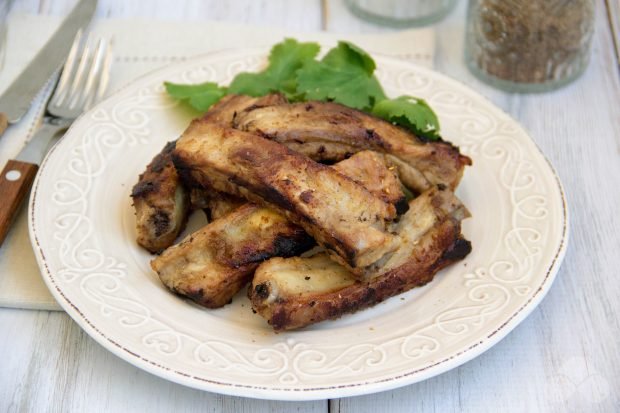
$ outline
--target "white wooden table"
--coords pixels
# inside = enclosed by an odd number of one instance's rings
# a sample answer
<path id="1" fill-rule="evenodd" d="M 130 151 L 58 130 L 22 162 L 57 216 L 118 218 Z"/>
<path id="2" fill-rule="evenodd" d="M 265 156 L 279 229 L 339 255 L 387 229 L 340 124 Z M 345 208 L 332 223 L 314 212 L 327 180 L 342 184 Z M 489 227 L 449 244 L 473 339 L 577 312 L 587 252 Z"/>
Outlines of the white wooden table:
<path id="1" fill-rule="evenodd" d="M 591 65 L 581 80 L 559 91 L 540 95 L 517 96 L 497 91 L 473 79 L 462 62 L 465 1 L 437 28 L 436 69 L 471 85 L 521 122 L 556 167 L 568 194 L 571 220 L 571 238 L 566 257 L 552 289 L 539 307 L 503 341 L 481 356 L 456 369 L 429 380 L 392 391 L 360 397 L 299 403 L 263 401 L 218 395 L 183 387 L 143 372 L 106 351 L 80 329 L 64 312 L 54 312 L 0 309 L 0 411 L 70 411 L 89 412 L 112 411 L 311 412 L 507 411 L 526 412 L 541 411 L 620 412 L 620 275 L 620 222 L 618 211 L 620 199 L 620 7 L 618 0 L 597 0 L 597 24 Z M 100 0 L 97 17 L 136 17 L 181 20 L 221 20 L 308 31 L 367 32 L 386 30 L 360 21 L 349 14 L 341 0 L 240 0 L 228 2 L 213 0 L 139 1 Z M 14 11 L 62 15 L 69 11 L 75 0 L 15 0 Z"/>

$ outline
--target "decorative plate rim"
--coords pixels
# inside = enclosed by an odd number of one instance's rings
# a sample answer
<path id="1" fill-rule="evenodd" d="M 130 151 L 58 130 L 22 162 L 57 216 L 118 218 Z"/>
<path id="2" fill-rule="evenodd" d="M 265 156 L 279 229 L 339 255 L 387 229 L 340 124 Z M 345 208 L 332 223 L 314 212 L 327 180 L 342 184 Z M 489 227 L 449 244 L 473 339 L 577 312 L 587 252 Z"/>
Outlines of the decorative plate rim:
<path id="1" fill-rule="evenodd" d="M 382 61 L 411 66 L 417 72 L 464 90 L 500 112 L 523 130 L 547 165 L 557 187 L 562 211 L 561 238 L 544 277 L 530 298 L 508 317 L 500 327 L 464 350 L 422 368 L 408 370 L 390 377 L 350 384 L 299 388 L 276 388 L 272 386 L 252 385 L 229 383 L 191 375 L 160 364 L 132 351 L 109 337 L 102 331 L 65 295 L 54 279 L 54 272 L 50 269 L 37 232 L 35 213 L 40 182 L 48 164 L 58 145 L 50 150 L 40 167 L 40 172 L 35 179 L 30 199 L 28 214 L 29 233 L 36 259 L 46 284 L 58 302 L 80 327 L 105 348 L 126 361 L 152 374 L 190 387 L 229 395 L 265 399 L 298 401 L 355 396 L 389 390 L 422 381 L 448 371 L 469 361 L 494 346 L 509 333 L 534 310 L 546 295 L 554 281 L 566 252 L 569 236 L 569 214 L 565 193 L 559 177 L 551 163 L 523 127 L 507 113 L 486 98 L 459 81 L 437 72 L 399 59 L 379 54 L 374 54 Z M 166 72 L 172 67 L 181 67 L 207 59 L 234 54 L 244 54 L 260 53 L 266 55 L 268 48 L 253 48 L 229 49 L 200 55 L 152 71 L 139 77 L 113 94 L 110 99 L 141 81 L 157 74 Z M 105 104 L 106 99 L 76 120 L 75 125 L 83 118 Z"/>

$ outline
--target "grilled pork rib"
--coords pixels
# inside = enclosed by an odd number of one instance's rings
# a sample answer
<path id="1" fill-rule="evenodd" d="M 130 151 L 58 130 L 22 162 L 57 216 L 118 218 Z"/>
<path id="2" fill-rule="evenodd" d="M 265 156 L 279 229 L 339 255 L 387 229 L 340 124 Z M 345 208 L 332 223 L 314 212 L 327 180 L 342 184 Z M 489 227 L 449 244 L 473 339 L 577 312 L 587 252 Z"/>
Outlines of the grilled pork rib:
<path id="1" fill-rule="evenodd" d="M 337 161 L 345 158 L 356 152 L 367 149 L 384 155 L 397 166 L 401 181 L 409 188 L 419 193 L 437 184 L 442 184 L 454 189 L 459 183 L 465 166 L 471 164 L 471 159 L 460 154 L 457 148 L 446 142 L 424 142 L 405 130 L 373 116 L 336 103 L 314 102 L 307 102 L 251 109 L 238 113 L 235 117 L 233 124 L 238 129 L 254 133 L 276 141 L 317 161 Z"/>
<path id="2" fill-rule="evenodd" d="M 175 142 L 170 142 L 164 148 L 151 162 L 144 173 L 140 175 L 138 183 L 133 187 L 131 195 L 136 215 L 137 243 L 152 253 L 158 253 L 172 244 L 186 224 L 189 207 L 189 197 L 187 191 L 180 182 L 179 177 L 171 159 L 171 153 L 175 146 Z"/>
<path id="3" fill-rule="evenodd" d="M 200 304 L 212 308 L 223 306 L 249 281 L 260 261 L 273 257 L 297 255 L 307 249 L 315 243 L 299 226 L 290 223 L 281 215 L 274 212 L 267 208 L 248 203 L 229 212 L 187 237 L 182 243 L 169 248 L 151 262 L 152 267 L 158 274 L 162 282 L 175 293 L 189 297 Z M 397 182 L 390 181 L 391 172 L 381 160 L 364 152 L 360 152 L 352 157 L 334 166 L 350 176 L 379 196 L 385 195 L 385 188 L 392 188 L 388 195 L 397 203 L 404 197 Z M 228 195 L 221 194 L 221 203 L 230 207 L 236 201 L 230 201 Z M 381 186 L 386 180 L 389 186 Z"/>
<path id="4" fill-rule="evenodd" d="M 423 142 L 404 130 L 372 116 L 337 104 L 316 102 L 289 105 L 281 94 L 257 98 L 230 94 L 211 108 L 203 117 L 192 122 L 177 143 L 171 143 L 151 162 L 132 191 L 138 222 L 138 243 L 155 253 L 172 244 L 185 224 L 189 208 L 205 208 L 212 222 L 155 258 L 150 264 L 168 288 L 209 308 L 223 307 L 255 275 L 248 293 L 254 309 L 278 331 L 298 328 L 366 308 L 396 294 L 430 281 L 439 269 L 468 255 L 472 245 L 461 236 L 460 222 L 470 214 L 452 193 L 470 159 L 459 154 L 458 148 L 444 142 Z M 294 257 L 314 245 L 316 240 L 326 250 L 307 258 Z M 400 182 L 421 196 L 407 203 Z M 317 162 L 339 163 L 328 167 Z"/>
<path id="5" fill-rule="evenodd" d="M 178 141 L 173 156 L 174 164 L 181 175 L 204 186 L 245 198 L 252 202 L 272 208 L 303 228 L 338 260 L 356 273 L 363 273 L 364 269 L 389 255 L 397 246 L 395 237 L 385 230 L 387 223 L 396 217 L 395 208 L 374 195 L 353 180 L 344 176 L 331 167 L 320 164 L 275 142 L 256 135 L 224 127 L 200 120 L 194 120 Z"/>
<path id="6" fill-rule="evenodd" d="M 370 151 L 362 151 L 331 166 L 342 174 L 350 178 L 387 203 L 393 204 L 399 214 L 405 213 L 408 207 L 407 200 L 400 182 L 394 171 L 394 166 L 388 166 L 383 158 Z M 209 220 L 215 220 L 248 202 L 242 198 L 213 190 L 207 190 L 192 188 L 190 195 L 192 209 L 202 208 L 206 210 Z"/>
<path id="7" fill-rule="evenodd" d="M 207 207 L 209 215 L 217 215 L 230 210 L 219 194 L 213 194 L 214 199 L 209 199 L 210 189 L 192 188 L 190 197 L 186 188 L 192 187 L 181 182 L 172 162 L 170 154 L 176 143 L 171 141 L 151 162 L 140 176 L 131 193 L 136 215 L 137 243 L 152 253 L 158 253 L 172 244 L 183 229 L 187 220 L 189 208 L 196 209 Z M 261 97 L 254 97 L 239 95 L 230 95 L 223 98 L 208 111 L 202 118 L 206 121 L 230 125 L 236 113 L 241 113 L 245 110 L 286 103 L 286 98 L 280 94 L 272 94 Z"/>
<path id="8" fill-rule="evenodd" d="M 315 243 L 303 229 L 291 223 L 281 215 L 266 208 L 251 204 L 245 204 L 188 236 L 182 242 L 167 249 L 159 256 L 151 261 L 151 266 L 158 274 L 164 285 L 174 292 L 187 297 L 208 308 L 217 308 L 227 304 L 238 291 L 249 282 L 258 264 L 268 258 L 278 256 L 287 257 L 299 254 L 311 247 Z"/>
<path id="9" fill-rule="evenodd" d="M 471 244 L 463 238 L 460 232 L 460 221 L 469 215 L 465 208 L 448 189 L 431 189 L 410 202 L 410 209 L 393 228 L 401 239 L 399 248 L 388 261 L 375 269 L 375 274 L 362 281 L 323 253 L 307 258 L 273 258 L 260 265 L 256 271 L 248 294 L 254 310 L 266 319 L 276 331 L 295 329 L 328 319 L 333 319 L 369 307 L 390 297 L 431 281 L 437 271 L 453 262 L 464 258 L 471 250 Z"/>

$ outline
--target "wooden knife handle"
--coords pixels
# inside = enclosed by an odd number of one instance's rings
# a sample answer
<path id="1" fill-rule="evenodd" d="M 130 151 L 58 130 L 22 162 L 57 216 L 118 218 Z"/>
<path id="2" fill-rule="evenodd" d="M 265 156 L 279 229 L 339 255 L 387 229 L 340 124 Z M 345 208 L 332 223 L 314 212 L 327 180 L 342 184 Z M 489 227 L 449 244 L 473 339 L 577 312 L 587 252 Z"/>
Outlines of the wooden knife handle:
<path id="1" fill-rule="evenodd" d="M 0 176 L 0 244 L 1 246 L 17 213 L 21 204 L 28 193 L 38 169 L 38 165 L 9 159 Z"/>
<path id="2" fill-rule="evenodd" d="M 8 126 L 8 120 L 5 114 L 0 112 L 0 136 L 2 135 L 7 128 Z"/>

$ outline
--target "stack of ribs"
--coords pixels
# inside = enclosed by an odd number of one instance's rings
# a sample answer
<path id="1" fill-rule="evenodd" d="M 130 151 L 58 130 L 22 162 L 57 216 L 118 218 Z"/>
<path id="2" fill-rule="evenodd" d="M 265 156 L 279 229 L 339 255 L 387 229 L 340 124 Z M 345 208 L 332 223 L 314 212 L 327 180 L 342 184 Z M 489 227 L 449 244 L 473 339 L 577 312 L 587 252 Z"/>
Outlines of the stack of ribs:
<path id="1" fill-rule="evenodd" d="M 471 250 L 471 244 L 461 235 L 461 221 L 470 214 L 453 193 L 471 160 L 447 141 L 423 141 L 406 130 L 362 112 L 335 103 L 319 102 L 290 103 L 279 93 L 258 98 L 229 94 L 200 118 L 194 120 L 177 141 L 168 143 L 146 168 L 132 192 L 137 221 L 137 243 L 157 256 L 150 264 L 167 288 L 208 308 L 222 308 L 247 284 L 252 308 L 277 331 L 294 329 L 363 309 L 409 289 L 429 283 L 438 270 L 465 257 Z M 210 223 L 173 245 L 183 229 L 190 211 L 203 208 Z"/>

